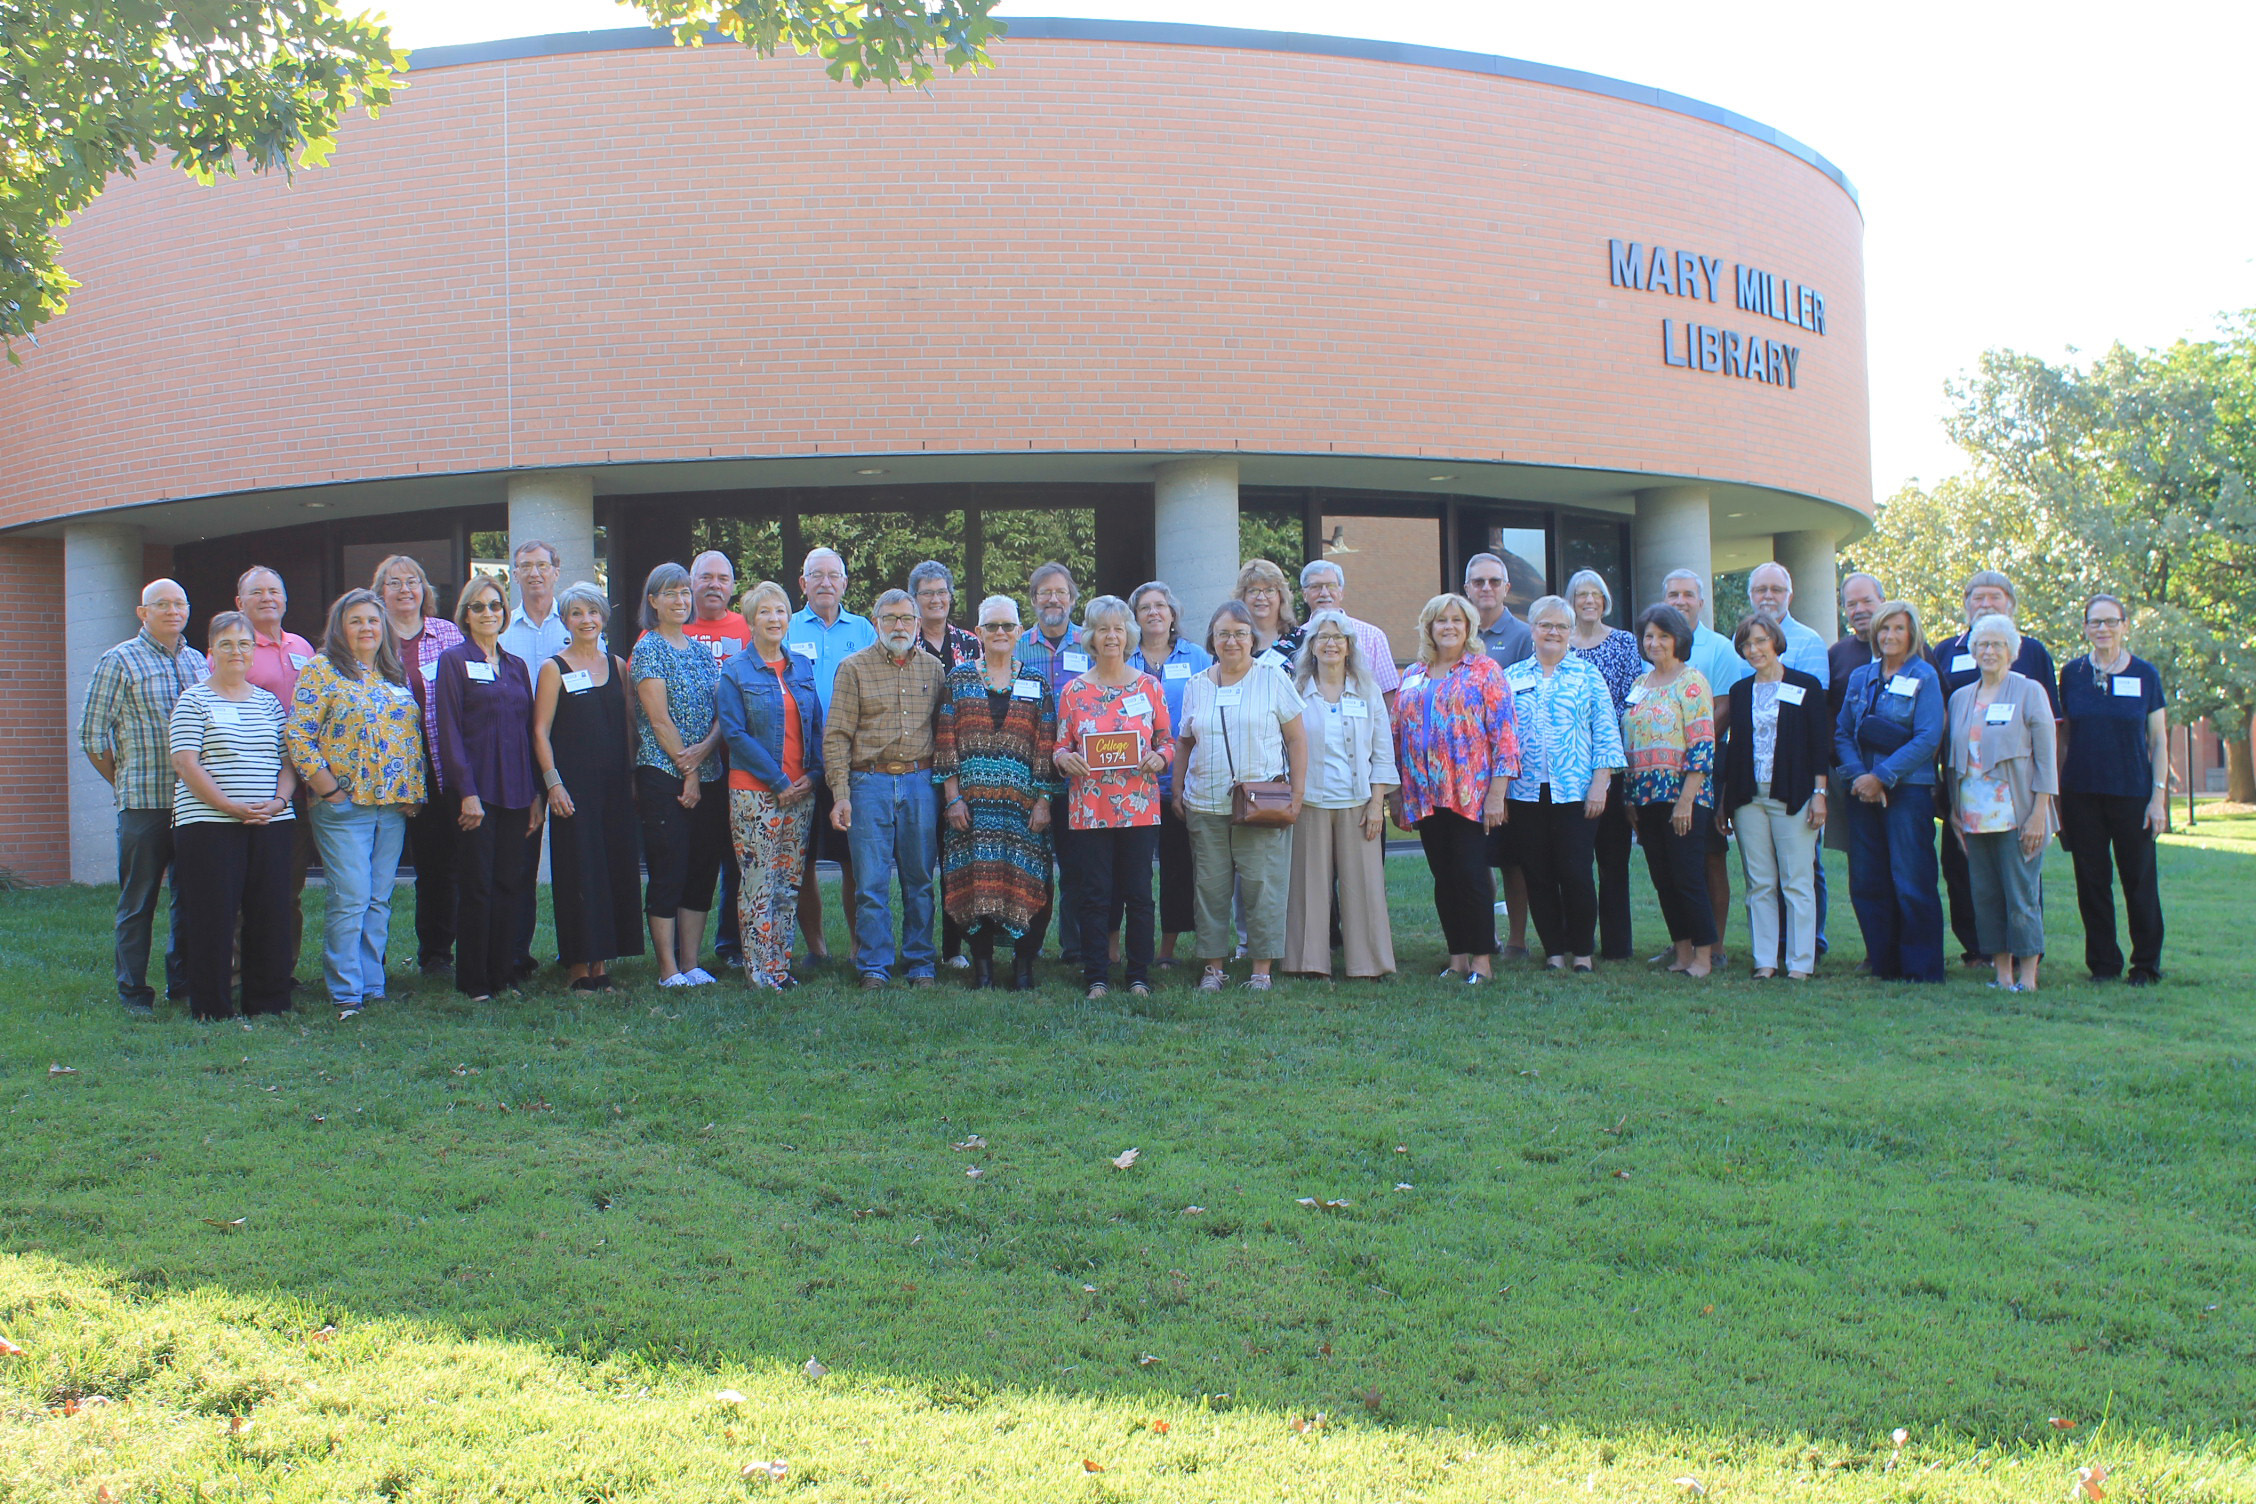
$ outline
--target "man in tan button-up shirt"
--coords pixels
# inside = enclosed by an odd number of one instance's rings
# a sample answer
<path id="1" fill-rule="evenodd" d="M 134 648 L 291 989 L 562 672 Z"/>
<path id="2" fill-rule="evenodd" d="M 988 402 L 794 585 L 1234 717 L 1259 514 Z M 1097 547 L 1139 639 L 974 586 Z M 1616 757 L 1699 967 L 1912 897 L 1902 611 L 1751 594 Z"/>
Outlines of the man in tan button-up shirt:
<path id="1" fill-rule="evenodd" d="M 866 989 L 885 986 L 897 959 L 913 985 L 931 985 L 937 964 L 932 934 L 939 812 L 931 770 L 935 718 L 946 673 L 936 657 L 917 649 L 918 618 L 914 599 L 898 588 L 880 596 L 873 611 L 879 641 L 840 660 L 827 715 L 824 743 L 825 772 L 834 796 L 833 825 L 849 837 L 855 878 L 856 965 Z M 889 880 L 898 872 L 905 924 L 897 955 L 894 943 Z"/>

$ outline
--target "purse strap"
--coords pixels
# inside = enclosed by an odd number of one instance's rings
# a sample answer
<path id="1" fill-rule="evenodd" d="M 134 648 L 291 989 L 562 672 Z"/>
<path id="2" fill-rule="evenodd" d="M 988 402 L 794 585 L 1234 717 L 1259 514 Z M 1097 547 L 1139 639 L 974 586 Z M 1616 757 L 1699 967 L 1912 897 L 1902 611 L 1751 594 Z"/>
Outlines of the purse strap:
<path id="1" fill-rule="evenodd" d="M 1221 725 L 1231 786 L 1236 787 L 1238 783 L 1235 772 L 1234 759 L 1228 730 L 1226 713 L 1219 700 L 1219 690 L 1222 686 L 1216 678 L 1217 692 L 1216 715 Z"/>

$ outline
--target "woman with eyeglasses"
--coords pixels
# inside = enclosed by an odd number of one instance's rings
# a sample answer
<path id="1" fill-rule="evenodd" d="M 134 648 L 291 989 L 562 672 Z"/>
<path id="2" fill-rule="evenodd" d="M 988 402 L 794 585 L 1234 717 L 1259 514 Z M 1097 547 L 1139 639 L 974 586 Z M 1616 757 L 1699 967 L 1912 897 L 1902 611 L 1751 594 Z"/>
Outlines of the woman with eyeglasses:
<path id="1" fill-rule="evenodd" d="M 440 796 L 441 777 L 437 761 L 437 704 L 431 692 L 440 655 L 464 640 L 460 629 L 444 616 L 427 614 L 436 609 L 436 595 L 422 566 L 411 556 L 396 553 L 377 564 L 370 588 L 382 605 L 392 643 L 421 716 L 424 783 L 431 795 L 407 826 L 407 855 L 416 872 L 415 919 L 418 964 L 425 974 L 440 975 L 451 970 L 455 949 L 455 908 L 454 876 L 459 830 L 456 814 Z"/>
<path id="2" fill-rule="evenodd" d="M 1510 786 L 1511 818 L 1503 829 L 1527 884 L 1527 902 L 1549 971 L 1593 972 L 1600 902 L 1593 878 L 1594 843 L 1616 776 L 1627 764 L 1618 722 L 1602 672 L 1570 651 L 1575 612 L 1562 596 L 1543 596 L 1530 604 L 1527 614 L 1534 652 L 1504 671 L 1510 688 L 1521 764 Z"/>
<path id="3" fill-rule="evenodd" d="M 499 644 L 508 620 L 507 596 L 492 576 L 476 575 L 459 592 L 455 619 L 467 639 L 439 655 L 435 683 L 441 789 L 458 822 L 455 984 L 471 1001 L 486 1001 L 500 991 L 518 992 L 514 963 L 516 918 L 523 889 L 532 876 L 527 843 L 536 840 L 547 811 L 530 735 L 534 691 L 528 664 Z"/>
<path id="4" fill-rule="evenodd" d="M 1297 649 L 1297 623 L 1290 587 L 1280 567 L 1264 558 L 1246 561 L 1238 577 L 1234 597 L 1249 611 L 1254 631 L 1253 660 L 1289 673 L 1292 652 Z"/>
<path id="5" fill-rule="evenodd" d="M 1868 631 L 1875 658 L 1853 671 L 1834 728 L 1835 780 L 1849 785 L 1842 811 L 1849 823 L 1851 896 L 1866 947 L 1868 974 L 1880 980 L 1944 981 L 1943 922 L 1934 826 L 1938 752 L 1947 724 L 1940 677 L 1928 659 L 1916 607 L 1899 599 L 1881 604 Z"/>
<path id="6" fill-rule="evenodd" d="M 1714 703 L 1706 676 L 1690 664 L 1694 628 L 1675 608 L 1662 604 L 1646 608 L 1637 619 L 1639 642 L 1650 668 L 1632 683 L 1621 727 L 1638 838 L 1675 951 L 1669 971 L 1698 979 L 1710 975 L 1718 934 L 1706 882 L 1706 840 L 1714 813 L 1716 752 Z"/>
<path id="7" fill-rule="evenodd" d="M 1181 633 L 1181 607 L 1167 584 L 1154 580 L 1138 587 L 1128 599 L 1138 627 L 1138 638 L 1128 657 L 1130 664 L 1160 680 L 1171 726 L 1180 726 L 1183 694 L 1193 676 L 1211 665 L 1211 654 Z M 1195 930 L 1193 869 L 1188 830 L 1173 801 L 1172 760 L 1160 778 L 1162 815 L 1158 839 L 1158 967 L 1172 968 L 1180 934 Z"/>
<path id="8" fill-rule="evenodd" d="M 2072 856 L 2089 972 L 2102 981 L 2125 975 L 2112 891 L 2119 871 L 2131 943 L 2127 981 L 2136 987 L 2159 982 L 2164 922 L 2157 875 L 2155 838 L 2167 828 L 2168 756 L 2167 703 L 2156 667 L 2129 652 L 2127 611 L 2117 596 L 2098 593 L 2085 604 L 2084 631 L 2091 650 L 2063 668 L 2060 683 L 2062 713 L 2059 810 L 2063 843 Z"/>
<path id="9" fill-rule="evenodd" d="M 677 562 L 656 565 L 646 580 L 640 619 L 642 633 L 632 651 L 628 670 L 637 696 L 636 793 L 642 821 L 646 870 L 645 912 L 661 986 L 706 986 L 718 980 L 695 964 L 729 836 L 728 807 L 720 749 L 723 733 L 717 718 L 718 669 L 709 650 L 683 632 L 695 608 L 690 574 Z"/>
<path id="10" fill-rule="evenodd" d="M 2053 804 L 2058 792 L 2055 726 L 2047 687 L 2011 668 L 2021 651 L 2021 635 L 2009 617 L 1992 613 L 1973 621 L 1964 642 L 1976 661 L 1978 678 L 1950 695 L 1943 769 L 1949 792 L 1950 835 L 1966 858 L 1970 905 L 1980 951 L 1993 959 L 1996 989 L 2034 991 L 2044 942 L 2040 873 L 2044 846 L 2056 827 Z"/>
<path id="11" fill-rule="evenodd" d="M 1645 668 L 1637 636 L 1606 621 L 1613 608 L 1610 587 L 1600 573 L 1585 569 L 1570 577 L 1565 595 L 1574 613 L 1574 627 L 1569 639 L 1569 652 L 1598 671 L 1607 686 L 1617 725 L 1627 709 L 1627 692 Z M 1610 784 L 1606 807 L 1599 819 L 1593 843 L 1597 874 L 1599 959 L 1632 959 L 1632 893 L 1630 873 L 1634 817 L 1628 801 L 1627 778 L 1617 778 Z"/>
<path id="12" fill-rule="evenodd" d="M 1326 980 L 1332 975 L 1331 919 L 1336 897 L 1345 973 L 1351 980 L 1390 977 L 1396 969 L 1384 875 L 1385 798 L 1398 786 L 1388 709 L 1345 613 L 1326 609 L 1312 614 L 1295 664 L 1295 684 L 1304 701 L 1302 719 L 1309 770 L 1307 803 L 1292 829 L 1292 860 L 1283 969 Z"/>

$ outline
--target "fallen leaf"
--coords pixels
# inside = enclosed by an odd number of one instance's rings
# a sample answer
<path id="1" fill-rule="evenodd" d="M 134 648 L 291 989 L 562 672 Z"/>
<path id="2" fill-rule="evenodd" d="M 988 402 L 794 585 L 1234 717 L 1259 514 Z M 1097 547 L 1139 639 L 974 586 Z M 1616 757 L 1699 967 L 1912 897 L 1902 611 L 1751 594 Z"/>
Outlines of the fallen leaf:
<path id="1" fill-rule="evenodd" d="M 2078 1468 L 2077 1472 L 2078 1484 L 2082 1491 L 2093 1501 L 2103 1500 L 2104 1496 L 2100 1486 L 2108 1476 L 2109 1470 L 2102 1464 Z"/>
<path id="2" fill-rule="evenodd" d="M 1715 1307 L 1712 1303 L 1703 1307 L 1701 1311 L 1701 1315 L 1711 1315 L 1715 1312 Z"/>
<path id="3" fill-rule="evenodd" d="M 1081 1288 L 1084 1293 L 1097 1293 L 1097 1287 L 1092 1284 L 1083 1284 Z"/>
<path id="4" fill-rule="evenodd" d="M 811 1356 L 804 1366 L 804 1371 L 810 1378 L 819 1380 L 830 1371 L 827 1367 Z"/>
<path id="5" fill-rule="evenodd" d="M 1204 1206 L 1196 1205 L 1189 1205 L 1184 1208 L 1184 1214 L 1189 1215 L 1203 1214 L 1207 1210 Z"/>
<path id="6" fill-rule="evenodd" d="M 1308 1209 L 1339 1210 L 1348 1208 L 1352 1203 L 1345 1199 L 1328 1200 L 1311 1197 L 1296 1198 L 1296 1203 Z"/>
<path id="7" fill-rule="evenodd" d="M 1137 1361 L 1138 1367 L 1150 1367 L 1158 1364 L 1162 1361 L 1155 1355 L 1147 1353 L 1140 1356 Z"/>
<path id="8" fill-rule="evenodd" d="M 332 1339 L 337 1330 L 335 1324 L 329 1324 L 308 1334 L 308 1341 L 326 1343 Z"/>
<path id="9" fill-rule="evenodd" d="M 218 1228 L 224 1232 L 242 1231 L 248 1219 L 239 1217 L 230 1221 L 206 1218 L 202 1219 L 206 1225 Z"/>
<path id="10" fill-rule="evenodd" d="M 1098 1473 L 1106 1470 L 1103 1465 L 1091 1459 L 1084 1458 L 1082 1464 L 1086 1473 Z"/>
<path id="11" fill-rule="evenodd" d="M 1394 1152 L 1398 1154 L 1407 1154 L 1409 1151 L 1406 1145 L 1399 1144 L 1394 1147 Z"/>
<path id="12" fill-rule="evenodd" d="M 79 1403 L 76 1397 L 66 1397 L 64 1401 L 54 1412 L 66 1418 L 74 1416 L 79 1412 Z"/>
<path id="13" fill-rule="evenodd" d="M 952 1149 L 961 1152 L 988 1148 L 987 1141 L 980 1135 L 972 1134 L 963 1141 L 950 1144 Z"/>
<path id="14" fill-rule="evenodd" d="M 1319 1355 L 1328 1357 L 1333 1354 L 1333 1347 L 1328 1341 L 1320 1345 L 1318 1351 Z"/>
<path id="15" fill-rule="evenodd" d="M 1631 1172 L 1624 1169 L 1618 1169 L 1612 1173 L 1612 1178 L 1626 1180 L 1631 1178 Z"/>
<path id="16" fill-rule="evenodd" d="M 254 1422 L 246 1417 L 238 1415 L 229 1417 L 229 1434 L 239 1436 L 246 1433 L 252 1429 Z"/>
<path id="17" fill-rule="evenodd" d="M 1395 1184 L 1394 1189 L 1399 1192 L 1414 1190 L 1414 1184 L 1405 1182 L 1400 1182 Z"/>
<path id="18" fill-rule="evenodd" d="M 1605 1135 L 1620 1137 L 1626 1124 L 1626 1114 L 1622 1114 L 1618 1119 L 1616 1124 L 1612 1127 L 1601 1130 Z"/>
<path id="19" fill-rule="evenodd" d="M 51 1063 L 48 1071 L 49 1077 L 80 1074 L 76 1068 L 65 1066 L 59 1063 Z"/>
<path id="20" fill-rule="evenodd" d="M 1374 1387 L 1361 1392 L 1359 1397 L 1366 1409 L 1375 1413 L 1383 1407 L 1383 1396 L 1381 1391 Z"/>
<path id="21" fill-rule="evenodd" d="M 19 1357 L 26 1356 L 26 1350 L 4 1336 L 0 1336 L 0 1357 Z"/>
<path id="22" fill-rule="evenodd" d="M 1139 1158 L 1140 1152 L 1139 1148 L 1131 1147 L 1109 1161 L 1115 1168 L 1124 1170 L 1130 1168 Z"/>
<path id="23" fill-rule="evenodd" d="M 1153 1422 L 1152 1429 L 1156 1434 L 1165 1435 L 1171 1430 L 1171 1423 L 1163 1420 Z"/>
<path id="24" fill-rule="evenodd" d="M 740 1474 L 742 1478 L 749 1480 L 762 1477 L 779 1482 L 785 1478 L 789 1465 L 781 1459 L 769 1461 L 754 1461 L 745 1465 Z"/>
<path id="25" fill-rule="evenodd" d="M 740 1405 L 747 1402 L 746 1395 L 732 1388 L 726 1388 L 715 1392 L 715 1400 L 723 1404 Z"/>
<path id="26" fill-rule="evenodd" d="M 1897 1428 L 1890 1434 L 1894 1447 L 1901 1448 L 1908 1442 L 1908 1431 L 1903 1428 Z"/>
<path id="27" fill-rule="evenodd" d="M 1696 1496 L 1705 1497 L 1706 1489 L 1697 1478 L 1690 1475 L 1684 1475 L 1672 1480 L 1676 1485 L 1685 1489 Z"/>
<path id="28" fill-rule="evenodd" d="M 974 1179 L 978 1179 L 982 1177 L 984 1173 L 982 1167 L 974 1166 L 967 1169 L 966 1174 L 967 1178 Z"/>
<path id="29" fill-rule="evenodd" d="M 2052 1428 L 2062 1431 L 2067 1431 L 2075 1428 L 2077 1422 L 2057 1416 L 2049 1417 L 2049 1423 Z"/>
<path id="30" fill-rule="evenodd" d="M 109 1485 L 105 1484 L 98 1487 L 95 1497 L 96 1504 L 114 1504 L 119 1497 Z"/>
<path id="31" fill-rule="evenodd" d="M 1322 1411 L 1312 1415 L 1297 1417 L 1289 1423 L 1291 1429 L 1297 1434 L 1303 1435 L 1322 1430 L 1328 1426 L 1328 1415 Z"/>
<path id="32" fill-rule="evenodd" d="M 311 1121 L 316 1124 L 326 1123 L 327 1119 L 325 1115 L 316 1114 L 311 1116 Z"/>

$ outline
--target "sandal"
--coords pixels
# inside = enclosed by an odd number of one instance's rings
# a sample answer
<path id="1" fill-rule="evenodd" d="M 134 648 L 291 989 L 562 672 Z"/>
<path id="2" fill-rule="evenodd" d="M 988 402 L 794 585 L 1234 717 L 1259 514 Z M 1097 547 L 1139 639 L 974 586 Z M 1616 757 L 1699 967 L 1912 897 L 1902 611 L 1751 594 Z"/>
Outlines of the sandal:
<path id="1" fill-rule="evenodd" d="M 1227 985 L 1227 972 L 1219 966 L 1211 966 L 1204 971 L 1198 985 L 1198 991 L 1219 992 Z"/>
<path id="2" fill-rule="evenodd" d="M 1141 998 L 1151 996 L 1153 989 L 1145 982 L 1134 982 L 1129 985 L 1128 991 L 1131 996 Z"/>
<path id="3" fill-rule="evenodd" d="M 1085 994 L 1086 1000 L 1095 1001 L 1105 998 L 1108 994 L 1108 985 L 1103 982 L 1098 982 L 1089 985 Z"/>

